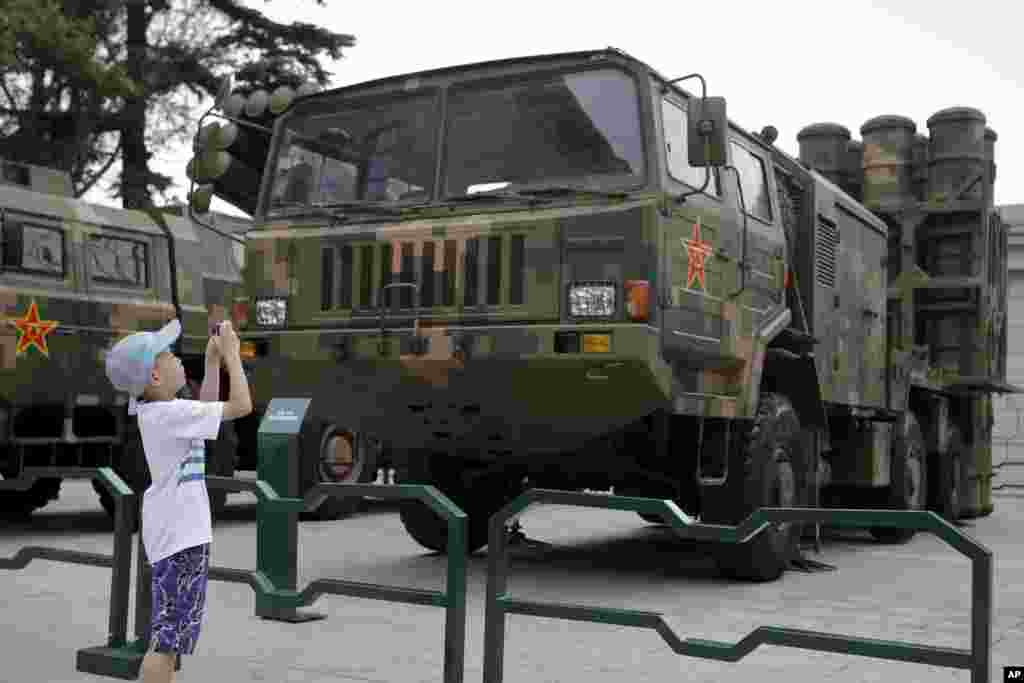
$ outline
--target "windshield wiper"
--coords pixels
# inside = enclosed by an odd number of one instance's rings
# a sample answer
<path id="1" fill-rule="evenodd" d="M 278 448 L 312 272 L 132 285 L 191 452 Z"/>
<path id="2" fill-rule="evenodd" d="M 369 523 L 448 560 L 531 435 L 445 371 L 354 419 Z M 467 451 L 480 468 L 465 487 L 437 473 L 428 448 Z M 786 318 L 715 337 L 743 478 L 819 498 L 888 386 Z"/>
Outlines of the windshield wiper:
<path id="1" fill-rule="evenodd" d="M 567 185 L 549 185 L 551 186 L 530 187 L 518 188 L 514 191 L 520 194 L 539 195 L 591 194 L 614 199 L 627 199 L 630 193 L 625 191 L 609 191 L 585 188 Z"/>
<path id="2" fill-rule="evenodd" d="M 382 215 L 399 216 L 403 214 L 399 207 L 385 206 L 354 201 L 346 201 L 344 202 L 332 202 L 312 205 L 313 209 L 329 210 L 333 209 L 352 210 Z"/>
<path id="3" fill-rule="evenodd" d="M 280 204 L 274 207 L 274 210 L 288 209 L 285 217 L 307 216 L 330 219 L 334 222 L 345 222 L 349 220 L 351 214 L 360 212 L 388 216 L 401 216 L 401 210 L 395 207 L 383 206 L 358 202 L 330 202 L 332 203 L 312 204 L 294 203 Z"/>
<path id="4" fill-rule="evenodd" d="M 457 195 L 444 198 L 443 202 L 463 202 L 486 201 L 528 201 L 532 203 L 540 203 L 540 200 L 526 196 L 518 191 L 500 190 L 493 190 L 491 191 L 483 191 L 461 195 Z"/>
<path id="5" fill-rule="evenodd" d="M 347 217 L 335 211 L 330 211 L 319 205 L 312 205 L 296 202 L 289 202 L 274 205 L 271 210 L 274 211 L 287 211 L 281 216 L 289 218 L 299 216 L 308 216 L 322 218 L 327 218 L 337 221 L 342 221 L 347 220 Z"/>
<path id="6" fill-rule="evenodd" d="M 511 188 L 503 188 L 499 190 L 484 191 L 445 198 L 445 201 L 457 202 L 522 200 L 540 196 L 561 196 L 573 194 L 590 194 L 615 199 L 627 199 L 630 193 L 623 191 L 609 191 L 590 189 L 565 185 L 552 185 L 548 186 Z M 533 203 L 539 203 L 538 199 L 529 199 Z"/>

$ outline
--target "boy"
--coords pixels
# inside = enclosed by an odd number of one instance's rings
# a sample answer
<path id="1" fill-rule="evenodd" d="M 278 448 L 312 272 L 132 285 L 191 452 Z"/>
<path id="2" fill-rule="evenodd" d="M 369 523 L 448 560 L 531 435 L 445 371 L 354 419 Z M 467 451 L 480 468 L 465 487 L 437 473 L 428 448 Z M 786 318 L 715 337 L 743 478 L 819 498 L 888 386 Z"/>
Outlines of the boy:
<path id="1" fill-rule="evenodd" d="M 150 649 L 143 661 L 141 671 L 144 683 L 172 683 L 176 653 L 193 654 L 204 614 L 212 529 L 210 508 L 205 481 L 205 439 L 216 439 L 222 420 L 232 420 L 249 414 L 252 409 L 250 391 L 241 366 L 238 338 L 229 321 L 222 323 L 207 344 L 205 374 L 198 401 L 176 399 L 175 395 L 187 382 L 181 362 L 169 349 L 181 333 L 180 321 L 174 319 L 159 331 L 134 333 L 118 342 L 106 356 L 106 373 L 115 389 L 129 393 L 129 415 L 136 415 L 152 483 L 143 495 L 142 520 L 143 543 L 152 571 L 152 616 Z M 219 402 L 219 373 L 222 359 L 231 377 L 229 402 Z"/>

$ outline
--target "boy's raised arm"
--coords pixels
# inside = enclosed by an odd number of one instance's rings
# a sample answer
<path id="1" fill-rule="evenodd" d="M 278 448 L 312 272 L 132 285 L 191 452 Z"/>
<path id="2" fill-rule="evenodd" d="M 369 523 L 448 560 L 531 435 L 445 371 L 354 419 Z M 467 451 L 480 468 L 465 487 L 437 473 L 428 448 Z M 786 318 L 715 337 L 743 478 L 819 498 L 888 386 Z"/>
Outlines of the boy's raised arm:
<path id="1" fill-rule="evenodd" d="M 220 396 L 220 375 L 221 355 L 218 343 L 215 337 L 211 337 L 207 347 L 205 361 L 205 370 L 201 387 L 200 388 L 198 400 L 206 402 L 218 401 Z"/>
<path id="2" fill-rule="evenodd" d="M 224 404 L 222 420 L 231 420 L 246 416 L 252 412 L 252 403 L 248 383 L 243 371 L 240 358 L 240 342 L 230 323 L 226 321 L 220 325 L 219 345 L 227 366 L 230 380 L 230 391 L 229 400 Z"/>

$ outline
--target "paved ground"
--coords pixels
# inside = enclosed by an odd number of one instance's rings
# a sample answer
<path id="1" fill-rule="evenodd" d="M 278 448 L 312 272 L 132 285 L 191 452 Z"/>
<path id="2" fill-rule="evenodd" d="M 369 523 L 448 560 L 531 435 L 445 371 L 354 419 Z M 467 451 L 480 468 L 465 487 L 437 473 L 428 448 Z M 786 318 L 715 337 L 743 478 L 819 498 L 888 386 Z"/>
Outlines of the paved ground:
<path id="1" fill-rule="evenodd" d="M 680 544 L 667 529 L 648 526 L 632 514 L 547 506 L 529 511 L 523 519 L 526 534 L 551 544 L 547 549 L 517 551 L 509 588 L 518 597 L 662 611 L 683 636 L 735 641 L 759 625 L 775 625 L 963 648 L 969 647 L 969 561 L 932 536 L 920 535 L 906 546 L 880 546 L 857 534 L 828 539 L 818 559 L 839 566 L 837 572 L 814 574 L 791 573 L 771 585 L 730 584 L 717 577 L 710 560 Z M 196 656 L 186 658 L 178 680 L 228 683 L 421 682 L 442 680 L 442 609 L 330 596 L 322 597 L 312 609 L 329 614 L 325 620 L 292 626 L 253 617 L 253 593 L 247 586 L 214 582 L 211 586 L 206 626 Z M 505 671 L 506 683 L 658 681 L 832 683 L 970 681 L 966 672 L 767 646 L 734 664 L 676 656 L 653 631 L 514 616 L 509 618 Z M 76 649 L 105 643 L 110 570 L 37 561 L 21 571 L 0 573 L 0 657 L 4 663 L 0 680 L 21 683 L 94 683 L 102 678 L 74 671 Z M 340 578 L 441 590 L 446 560 L 424 553 L 407 538 L 393 509 L 378 503 L 346 521 L 300 525 L 300 587 L 317 578 Z M 1001 681 L 1004 664 L 1024 664 L 1024 546 L 1019 542 L 1024 499 L 999 498 L 995 513 L 964 528 L 996 553 L 993 681 Z M 88 483 L 65 483 L 61 500 L 37 515 L 30 525 L 0 528 L 0 556 L 9 557 L 25 544 L 111 552 L 111 529 Z M 215 529 L 214 565 L 255 568 L 255 497 L 236 494 L 227 520 Z M 465 682 L 478 683 L 482 675 L 483 608 L 486 556 L 481 553 L 470 560 Z"/>

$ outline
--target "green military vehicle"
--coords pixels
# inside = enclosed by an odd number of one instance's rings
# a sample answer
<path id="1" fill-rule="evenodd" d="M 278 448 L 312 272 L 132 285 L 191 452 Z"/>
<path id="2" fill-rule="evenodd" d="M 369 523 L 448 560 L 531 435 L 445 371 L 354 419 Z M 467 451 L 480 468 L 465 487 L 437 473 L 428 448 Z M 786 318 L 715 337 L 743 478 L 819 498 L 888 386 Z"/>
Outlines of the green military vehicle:
<path id="1" fill-rule="evenodd" d="M 17 479 L 26 467 L 112 467 L 139 494 L 151 483 L 135 421 L 126 414 L 127 397 L 116 393 L 104 374 L 104 354 L 119 338 L 134 331 L 156 329 L 178 316 L 184 329 L 177 351 L 184 363 L 189 384 L 183 391 L 198 394 L 210 324 L 246 313 L 240 304 L 242 240 L 233 241 L 229 235 L 248 226 L 227 216 L 215 217 L 222 234 L 201 229 L 172 211 L 130 211 L 93 204 L 74 198 L 69 175 L 52 169 L 0 159 L 0 314 L 0 477 Z M 58 498 L 61 482 L 59 476 L 39 478 L 27 492 L 0 491 L 0 517 L 22 518 Z M 233 423 L 226 423 L 208 451 L 207 472 L 231 477 L 238 463 Z M 113 498 L 94 481 L 102 506 L 113 515 Z M 215 515 L 223 508 L 226 492 L 209 491 Z M 227 375 L 222 376 L 222 395 L 227 396 Z M 240 466 L 255 469 L 255 461 Z"/>
<path id="2" fill-rule="evenodd" d="M 727 119 L 724 98 L 707 96 L 699 75 L 670 80 L 617 49 L 497 61 L 409 74 L 301 96 L 269 113 L 266 92 L 224 100 L 224 123 L 205 127 L 189 173 L 200 183 L 195 205 L 217 195 L 252 213 L 243 278 L 252 315 L 240 335 L 250 353 L 256 414 L 275 396 L 310 396 L 314 426 L 303 435 L 303 490 L 317 481 L 341 440 L 354 463 L 340 479 L 363 480 L 386 459 L 405 481 L 435 484 L 467 511 L 469 550 L 485 546 L 488 517 L 526 487 L 614 489 L 616 493 L 668 498 L 707 523 L 734 524 L 760 506 L 833 506 L 939 510 L 948 517 L 988 513 L 991 393 L 1015 391 L 1005 383 L 1005 232 L 992 207 L 992 135 L 978 111 L 959 107 L 935 114 L 925 139 L 907 118 L 881 117 L 864 124 L 862 144 L 833 123 L 802 130 L 799 160 L 774 147 L 775 129 L 752 133 Z M 782 524 L 750 546 L 712 548 L 724 573 L 745 580 L 774 580 L 798 557 L 801 528 Z M 400 510 L 405 529 L 425 548 L 445 550 L 445 523 L 417 501 Z M 907 540 L 903 530 L 875 529 L 880 541 Z M 698 96 L 676 84 L 699 78 Z M 250 430 L 239 438 L 250 449 L 256 438 Z"/>

